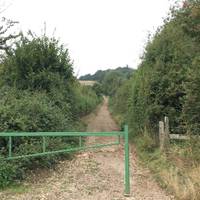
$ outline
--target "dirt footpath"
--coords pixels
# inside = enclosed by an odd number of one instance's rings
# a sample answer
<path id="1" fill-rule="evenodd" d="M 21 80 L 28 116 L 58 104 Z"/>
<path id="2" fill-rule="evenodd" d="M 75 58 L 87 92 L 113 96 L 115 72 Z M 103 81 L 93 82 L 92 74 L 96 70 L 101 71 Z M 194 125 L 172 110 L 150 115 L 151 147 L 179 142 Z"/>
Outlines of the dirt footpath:
<path id="1" fill-rule="evenodd" d="M 133 147 L 131 147 L 130 158 L 131 164 L 130 168 L 131 172 L 131 197 L 124 197 L 124 154 L 123 143 L 119 146 L 114 146 L 77 154 L 76 158 L 71 161 L 65 161 L 58 164 L 57 169 L 51 172 L 44 178 L 38 180 L 31 184 L 27 182 L 28 191 L 21 194 L 16 194 L 6 191 L 0 193 L 0 200 L 10 200 L 14 199 L 19 200 L 126 200 L 169 200 L 174 198 L 169 196 L 162 190 L 158 186 L 152 178 L 148 170 L 143 169 L 137 165 L 136 155 Z M 108 110 L 108 101 L 106 98 L 103 104 L 97 111 L 86 118 L 88 125 L 87 131 L 107 131 L 118 130 L 118 127 L 112 118 Z M 86 142 L 87 144 L 92 143 L 103 143 L 110 142 L 115 139 L 106 137 L 102 138 L 90 137 Z"/>

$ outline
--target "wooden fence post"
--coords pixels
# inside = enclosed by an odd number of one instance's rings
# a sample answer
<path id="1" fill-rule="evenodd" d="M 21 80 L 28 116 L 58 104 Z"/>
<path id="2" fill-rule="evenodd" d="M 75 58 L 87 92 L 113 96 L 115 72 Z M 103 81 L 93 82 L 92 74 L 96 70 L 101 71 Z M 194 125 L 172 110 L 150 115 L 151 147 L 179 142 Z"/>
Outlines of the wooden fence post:
<path id="1" fill-rule="evenodd" d="M 164 122 L 162 121 L 159 122 L 159 139 L 160 147 L 161 151 L 165 151 L 169 146 L 170 139 L 169 130 L 169 121 L 168 117 L 165 117 L 164 120 Z"/>
<path id="2" fill-rule="evenodd" d="M 166 149 L 169 147 L 170 141 L 170 137 L 169 133 L 170 135 L 169 126 L 169 118 L 165 116 L 164 121 L 164 145 Z"/>
<path id="3" fill-rule="evenodd" d="M 163 121 L 159 121 L 159 138 L 160 148 L 162 152 L 164 149 L 164 131 L 165 133 L 164 128 L 164 122 Z"/>

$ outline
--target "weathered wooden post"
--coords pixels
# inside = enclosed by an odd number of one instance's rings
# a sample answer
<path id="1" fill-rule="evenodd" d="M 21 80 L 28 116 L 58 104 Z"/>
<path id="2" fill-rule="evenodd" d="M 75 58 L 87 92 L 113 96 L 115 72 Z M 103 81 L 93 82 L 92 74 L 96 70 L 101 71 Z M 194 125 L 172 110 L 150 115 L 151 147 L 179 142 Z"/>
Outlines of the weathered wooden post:
<path id="1" fill-rule="evenodd" d="M 168 117 L 165 117 L 164 120 L 164 122 L 162 121 L 159 122 L 159 139 L 160 147 L 161 151 L 165 151 L 169 146 L 170 139 L 169 130 L 169 121 Z"/>
<path id="2" fill-rule="evenodd" d="M 162 152 L 164 149 L 164 142 L 165 144 L 164 140 L 164 136 L 165 132 L 164 127 L 164 122 L 163 121 L 159 121 L 159 138 L 160 148 Z"/>
<path id="3" fill-rule="evenodd" d="M 168 149 L 170 141 L 170 137 L 169 133 L 170 135 L 169 126 L 169 118 L 165 116 L 164 121 L 164 145 L 166 149 Z"/>

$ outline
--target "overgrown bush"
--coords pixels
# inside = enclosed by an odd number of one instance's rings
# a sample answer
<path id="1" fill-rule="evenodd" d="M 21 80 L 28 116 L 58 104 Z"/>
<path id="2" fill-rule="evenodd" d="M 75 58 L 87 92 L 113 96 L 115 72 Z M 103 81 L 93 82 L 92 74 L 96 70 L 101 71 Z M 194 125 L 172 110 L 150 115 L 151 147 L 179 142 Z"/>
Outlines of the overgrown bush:
<path id="1" fill-rule="evenodd" d="M 2 78 L 3 84 L 15 87 L 19 89 L 42 90 L 49 91 L 54 88 L 69 88 L 72 83 L 74 79 L 73 73 L 72 62 L 69 56 L 68 51 L 64 46 L 59 43 L 59 41 L 54 38 L 49 38 L 45 36 L 40 37 L 34 37 L 30 39 L 27 37 L 22 37 L 20 41 L 16 43 L 16 48 L 10 50 L 8 54 L 4 57 L 3 64 L 4 66 L 2 72 Z"/>
<path id="2" fill-rule="evenodd" d="M 8 162 L 4 161 L 1 160 L 0 165 L 0 188 L 2 188 L 9 185 L 13 180 L 18 178 L 22 176 L 20 168 L 18 166 L 12 162 Z"/>
<path id="3" fill-rule="evenodd" d="M 69 129 L 70 119 L 71 115 L 69 105 L 65 102 L 65 112 L 58 106 L 44 93 L 38 92 L 34 92 L 15 90 L 11 89 L 4 97 L 0 99 L 1 104 L 0 105 L 0 131 L 29 131 L 33 132 L 38 131 L 60 131 Z"/>
<path id="4" fill-rule="evenodd" d="M 182 7 L 177 9 L 173 8 L 169 18 L 163 22 L 164 24 L 148 42 L 141 63 L 136 70 L 130 80 L 125 82 L 117 90 L 112 99 L 112 108 L 114 114 L 121 115 L 122 123 L 127 123 L 130 128 L 130 135 L 133 137 L 136 144 L 139 156 L 145 165 L 149 167 L 162 185 L 175 194 L 177 198 L 184 199 L 200 199 L 199 188 L 200 184 L 199 177 L 199 165 L 200 145 L 198 136 L 200 135 L 200 69 L 199 65 L 200 39 L 199 35 L 200 31 L 200 0 L 187 0 Z M 168 116 L 170 121 L 170 133 L 188 134 L 193 138 L 189 141 L 171 142 L 167 154 L 161 153 L 156 143 L 158 136 L 158 122 L 164 118 L 164 116 Z"/>
<path id="5" fill-rule="evenodd" d="M 102 95 L 99 95 L 97 91 L 96 91 L 90 86 L 79 86 L 74 90 L 75 92 L 75 100 L 76 104 L 74 108 L 80 117 L 87 114 L 93 110 L 96 106 L 98 104 L 102 101 Z"/>
<path id="6" fill-rule="evenodd" d="M 164 116 L 168 116 L 170 120 L 170 131 L 173 133 L 186 134 L 184 133 L 199 134 L 199 111 L 200 113 L 199 99 L 200 93 L 199 88 L 199 75 L 200 71 L 199 64 L 199 39 L 197 32 L 199 31 L 198 24 L 200 24 L 198 12 L 200 1 L 187 1 L 182 8 L 172 10 L 171 15 L 165 22 L 163 26 L 159 28 L 155 35 L 148 42 L 140 65 L 130 80 L 125 83 L 119 88 L 115 94 L 113 103 L 116 108 L 120 108 L 125 105 L 125 109 L 117 111 L 115 112 L 121 112 L 125 117 L 131 129 L 133 129 L 135 134 L 140 133 L 146 126 L 149 132 L 157 132 L 158 128 L 158 121 L 162 120 Z M 126 88 L 130 88 L 124 96 L 119 93 Z"/>
<path id="7" fill-rule="evenodd" d="M 23 36 L 14 49 L 9 49 L 8 54 L 4 55 L 2 62 L 0 64 L 0 132 L 18 132 L 23 131 L 27 132 L 60 131 L 71 131 L 84 129 L 80 122 L 80 117 L 92 111 L 101 100 L 101 96 L 97 95 L 95 91 L 91 88 L 81 86 L 73 75 L 73 69 L 71 60 L 68 54 L 68 50 L 55 39 L 44 36 L 31 38 Z M 50 155 L 45 157 L 25 158 L 15 161 L 1 161 L 0 170 L 0 187 L 6 186 L 14 181 L 23 179 L 26 171 L 34 169 L 38 167 L 52 167 L 58 159 L 69 157 L 69 154 L 62 154 L 58 155 Z M 13 146 L 12 151 L 13 155 L 20 155 L 37 153 L 42 151 L 42 147 L 41 138 L 37 137 L 21 137 L 15 138 L 12 142 Z M 46 139 L 47 145 L 47 151 L 64 149 L 68 147 L 76 146 L 78 144 L 77 139 L 72 137 L 62 138 L 53 137 Z M 0 156 L 4 157 L 8 155 L 8 139 L 4 138 L 0 138 Z"/>

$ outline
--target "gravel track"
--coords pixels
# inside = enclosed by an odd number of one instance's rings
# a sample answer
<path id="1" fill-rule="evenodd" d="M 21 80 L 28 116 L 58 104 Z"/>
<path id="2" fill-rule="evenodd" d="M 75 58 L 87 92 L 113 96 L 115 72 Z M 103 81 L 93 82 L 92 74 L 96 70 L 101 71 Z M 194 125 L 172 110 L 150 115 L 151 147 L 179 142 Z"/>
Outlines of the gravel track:
<path id="1" fill-rule="evenodd" d="M 130 197 L 124 197 L 123 193 L 124 191 L 124 156 L 123 141 L 121 145 L 104 148 L 92 151 L 78 153 L 72 161 L 63 161 L 58 164 L 55 170 L 50 170 L 47 172 L 41 173 L 37 177 L 34 183 L 26 182 L 24 184 L 28 189 L 26 192 L 18 193 L 11 192 L 10 190 L 0 192 L 0 200 L 126 200 L 167 200 L 174 199 L 173 197 L 168 195 L 156 184 L 148 170 L 137 165 L 137 157 L 135 151 L 134 146 L 130 146 L 131 192 Z M 88 125 L 87 131 L 109 131 L 118 130 L 119 128 L 112 118 L 108 109 L 108 100 L 106 97 L 103 103 L 96 113 L 94 113 L 85 118 Z M 99 137 L 89 137 L 86 142 L 86 144 L 95 143 L 104 143 L 113 141 L 115 138 Z"/>

